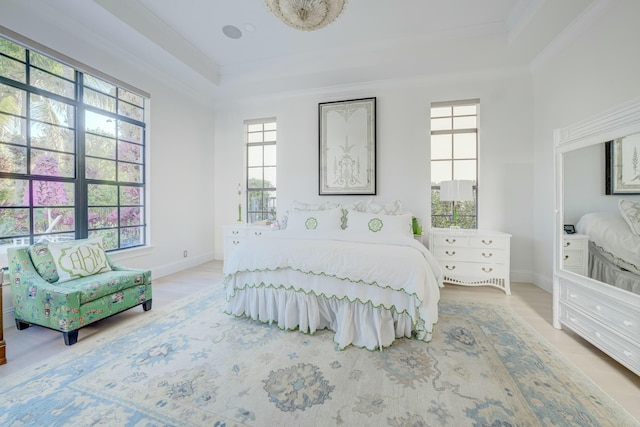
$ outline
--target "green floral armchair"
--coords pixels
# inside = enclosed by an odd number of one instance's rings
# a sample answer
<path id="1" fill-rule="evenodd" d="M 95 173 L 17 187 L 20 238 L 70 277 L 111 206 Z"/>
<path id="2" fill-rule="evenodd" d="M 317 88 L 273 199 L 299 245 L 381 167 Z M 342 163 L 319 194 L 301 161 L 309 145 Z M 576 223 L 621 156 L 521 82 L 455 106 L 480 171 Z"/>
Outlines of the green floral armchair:
<path id="1" fill-rule="evenodd" d="M 139 305 L 146 311 L 151 309 L 152 299 L 151 272 L 147 270 L 131 269 L 125 268 L 113 262 L 105 253 L 101 255 L 106 265 L 102 272 L 85 277 L 71 278 L 65 281 L 59 280 L 55 265 L 47 244 L 40 243 L 27 247 L 9 248 L 8 252 L 12 299 L 14 307 L 14 315 L 17 329 L 22 330 L 34 324 L 62 332 L 66 346 L 77 342 L 79 329 L 94 322 Z"/>

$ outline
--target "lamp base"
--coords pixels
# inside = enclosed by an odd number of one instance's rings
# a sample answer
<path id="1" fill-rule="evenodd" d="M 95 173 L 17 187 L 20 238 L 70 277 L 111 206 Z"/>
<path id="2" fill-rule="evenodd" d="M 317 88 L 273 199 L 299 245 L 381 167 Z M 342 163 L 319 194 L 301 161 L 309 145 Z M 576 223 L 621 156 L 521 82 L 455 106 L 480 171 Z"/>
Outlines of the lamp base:
<path id="1" fill-rule="evenodd" d="M 449 228 L 455 230 L 459 230 L 460 228 L 460 226 L 456 225 L 450 225 Z"/>

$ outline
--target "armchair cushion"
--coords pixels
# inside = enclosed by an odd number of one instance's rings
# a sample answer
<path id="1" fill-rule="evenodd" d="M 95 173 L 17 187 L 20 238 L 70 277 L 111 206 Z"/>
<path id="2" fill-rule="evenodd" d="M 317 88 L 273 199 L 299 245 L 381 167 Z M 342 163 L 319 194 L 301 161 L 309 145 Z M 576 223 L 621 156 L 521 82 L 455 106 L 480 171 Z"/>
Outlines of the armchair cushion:
<path id="1" fill-rule="evenodd" d="M 50 243 L 48 247 L 56 267 L 57 273 L 59 277 L 58 283 L 64 282 L 80 278 L 111 271 L 105 252 L 102 246 L 102 238 L 96 239 L 89 239 L 60 243 Z"/>
<path id="2" fill-rule="evenodd" d="M 33 264 L 40 276 L 50 283 L 58 282 L 59 278 L 54 260 L 48 248 L 48 244 L 42 243 L 36 243 L 28 248 L 28 251 Z"/>

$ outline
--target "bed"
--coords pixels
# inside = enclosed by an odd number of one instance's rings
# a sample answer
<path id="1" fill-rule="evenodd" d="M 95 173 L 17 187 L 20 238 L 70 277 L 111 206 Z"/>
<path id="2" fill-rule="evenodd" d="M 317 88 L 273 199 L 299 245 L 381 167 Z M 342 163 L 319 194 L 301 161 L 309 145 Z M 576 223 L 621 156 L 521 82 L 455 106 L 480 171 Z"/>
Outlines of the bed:
<path id="1" fill-rule="evenodd" d="M 224 264 L 224 281 L 226 296 L 225 313 L 236 316 L 245 316 L 260 322 L 276 323 L 280 329 L 297 330 L 311 334 L 320 329 L 334 330 L 334 340 L 342 350 L 350 345 L 372 349 L 381 349 L 392 344 L 396 338 L 407 337 L 429 341 L 438 317 L 438 304 L 442 279 L 440 268 L 431 253 L 419 242 L 413 238 L 410 214 L 395 215 L 349 210 L 338 207 L 321 211 L 294 211 L 289 215 L 287 229 L 267 232 L 264 238 L 252 240 L 232 251 Z"/>
<path id="2" fill-rule="evenodd" d="M 634 233 L 621 213 L 617 212 L 599 212 L 584 214 L 577 224 L 577 231 L 581 234 L 589 235 L 589 277 L 594 279 L 640 295 L 640 236 Z"/>

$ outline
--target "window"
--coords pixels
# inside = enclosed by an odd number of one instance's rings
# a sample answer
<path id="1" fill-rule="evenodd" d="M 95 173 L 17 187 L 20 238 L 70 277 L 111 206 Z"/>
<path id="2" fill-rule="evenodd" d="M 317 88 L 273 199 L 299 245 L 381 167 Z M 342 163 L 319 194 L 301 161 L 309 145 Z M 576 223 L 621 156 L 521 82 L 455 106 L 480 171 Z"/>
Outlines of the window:
<path id="1" fill-rule="evenodd" d="M 433 228 L 445 228 L 451 225 L 453 218 L 454 203 L 457 203 L 458 221 L 460 228 L 472 229 L 477 227 L 478 182 L 477 178 L 478 160 L 478 114 L 479 100 L 472 100 L 432 103 L 431 108 L 431 201 L 432 211 L 431 222 Z M 440 182 L 449 180 L 472 180 L 472 186 L 473 200 L 456 202 L 440 200 Z"/>
<path id="2" fill-rule="evenodd" d="M 0 36 L 0 252 L 5 253 L 8 246 L 102 236 L 106 249 L 113 250 L 144 245 L 146 241 L 145 208 L 145 97 L 119 84 L 115 84 L 99 72 L 91 73 L 55 59 L 55 53 L 46 55 Z"/>
<path id="3" fill-rule="evenodd" d="M 247 181 L 246 185 L 247 203 L 247 222 L 252 223 L 260 221 L 276 221 L 276 154 L 277 124 L 275 118 L 245 121 L 247 148 Z"/>

